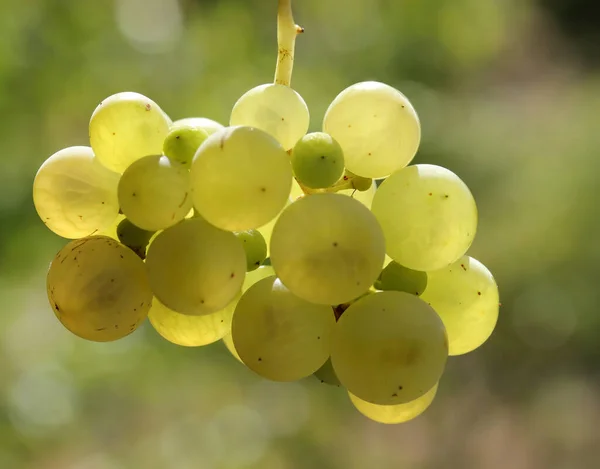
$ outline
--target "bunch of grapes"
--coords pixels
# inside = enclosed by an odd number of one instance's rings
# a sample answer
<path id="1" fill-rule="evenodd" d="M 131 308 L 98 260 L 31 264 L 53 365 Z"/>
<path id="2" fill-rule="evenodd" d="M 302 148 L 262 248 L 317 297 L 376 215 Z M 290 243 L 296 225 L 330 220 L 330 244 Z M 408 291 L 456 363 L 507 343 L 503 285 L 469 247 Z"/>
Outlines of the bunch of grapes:
<path id="1" fill-rule="evenodd" d="M 161 336 L 178 345 L 196 347 L 222 340 L 235 357 L 260 376 L 274 381 L 294 381 L 313 375 L 322 382 L 345 387 L 357 410 L 382 423 L 400 423 L 416 417 L 431 404 L 449 355 L 462 355 L 480 346 L 491 334 L 498 318 L 498 288 L 491 274 L 480 262 L 466 255 L 477 230 L 477 209 L 469 188 L 451 170 L 428 164 L 409 165 L 420 143 L 420 124 L 413 106 L 400 91 L 379 82 L 362 82 L 345 89 L 333 100 L 324 117 L 322 132 L 308 133 L 309 111 L 301 95 L 285 84 L 266 84 L 249 90 L 234 104 L 228 128 L 207 118 L 188 118 L 173 122 L 155 102 L 135 92 L 118 93 L 102 101 L 92 115 L 89 128 L 90 146 L 69 147 L 54 154 L 39 169 L 33 187 L 34 202 L 41 219 L 55 233 L 71 240 L 52 261 L 47 278 L 48 299 L 59 321 L 75 335 L 93 341 L 114 341 L 131 333 L 147 318 Z"/>

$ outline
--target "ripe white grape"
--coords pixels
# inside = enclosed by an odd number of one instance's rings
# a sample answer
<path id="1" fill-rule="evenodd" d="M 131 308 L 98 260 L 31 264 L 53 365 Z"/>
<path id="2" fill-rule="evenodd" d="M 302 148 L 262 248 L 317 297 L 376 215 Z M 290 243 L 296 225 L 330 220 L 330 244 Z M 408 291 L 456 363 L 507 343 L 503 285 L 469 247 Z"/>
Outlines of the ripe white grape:
<path id="1" fill-rule="evenodd" d="M 110 96 L 99 104 L 92 115 L 89 126 L 89 133 L 91 145 L 98 160 L 109 169 L 121 173 L 132 163 L 138 159 L 148 155 L 157 155 L 162 153 L 163 142 L 169 132 L 170 120 L 158 105 L 148 98 L 138 93 L 130 92 L 124 92 Z"/>
<path id="2" fill-rule="evenodd" d="M 150 322 L 156 331 L 165 339 L 177 345 L 192 347 L 208 345 L 221 339 L 230 332 L 233 313 L 241 293 L 223 309 L 210 314 L 195 316 L 178 313 L 168 308 L 154 298 L 148 317 Z"/>
<path id="3" fill-rule="evenodd" d="M 223 125 L 211 119 L 206 118 L 202 117 L 193 117 L 191 118 L 187 118 L 181 119 L 176 121 L 172 124 L 171 129 L 175 129 L 189 126 L 200 129 L 204 130 L 209 136 L 216 132 L 223 129 L 224 127 Z"/>
<path id="4" fill-rule="evenodd" d="M 127 168 L 120 179 L 118 187 L 118 194 L 121 210 L 132 223 L 145 230 L 155 231 L 167 228 L 184 219 L 192 207 L 192 200 L 190 192 L 190 180 L 189 171 L 180 165 L 172 162 L 165 156 L 155 155 L 144 157 L 136 161 Z"/>
<path id="5" fill-rule="evenodd" d="M 416 296 L 403 292 L 387 291 L 367 295 L 351 305 L 340 317 L 332 335 L 331 357 L 334 370 L 341 383 L 354 395 L 371 403 L 383 405 L 402 404 L 418 398 L 424 394 L 438 382 L 443 372 L 448 354 L 448 343 L 443 323 L 435 311 L 425 302 Z"/>
<path id="6" fill-rule="evenodd" d="M 359 202 L 347 196 L 338 194 L 323 193 L 311 195 L 300 199 L 288 206 L 280 216 L 274 228 L 271 239 L 271 262 L 280 279 L 294 294 L 310 302 L 333 305 L 350 301 L 368 290 L 376 279 L 381 270 L 385 254 L 385 241 L 380 227 L 371 212 Z"/>
<path id="7" fill-rule="evenodd" d="M 293 148 L 297 141 L 305 135 L 309 126 L 309 110 L 303 98 L 293 89 L 284 85 L 271 83 L 258 86 L 245 93 L 235 104 L 232 110 L 230 121 L 231 126 L 249 126 L 263 130 L 272 136 L 287 150 Z"/>
<path id="8" fill-rule="evenodd" d="M 115 220 L 119 211 L 119 204 L 117 198 L 117 187 L 119 175 L 107 169 L 97 161 L 91 147 L 77 146 L 63 149 L 54 154 L 45 161 L 37 172 L 33 186 L 33 197 L 36 210 L 42 220 L 55 233 L 66 238 L 78 238 L 87 236 L 108 228 Z"/>
<path id="9" fill-rule="evenodd" d="M 434 399 L 439 385 L 437 384 L 423 395 L 415 400 L 401 404 L 393 405 L 383 405 L 373 404 L 356 397 L 352 393 L 348 393 L 351 401 L 355 408 L 365 416 L 370 419 L 377 422 L 387 424 L 395 424 L 407 422 L 419 416 L 430 406 Z"/>
<path id="10" fill-rule="evenodd" d="M 258 268 L 267 256 L 267 244 L 261 232 L 257 230 L 245 230 L 247 231 L 236 232 L 234 233 L 241 242 L 245 252 L 247 261 L 247 271 L 252 271 Z"/>
<path id="11" fill-rule="evenodd" d="M 499 310 L 499 294 L 497 285 L 492 275 L 486 267 L 475 259 L 468 256 L 464 256 L 453 264 L 443 269 L 428 273 L 428 284 L 421 298 L 432 306 L 440 316 L 444 323 L 447 331 L 449 343 L 449 355 L 458 355 L 470 352 L 484 343 L 491 335 L 497 322 Z"/>
<path id="12" fill-rule="evenodd" d="M 201 218 L 190 218 L 161 232 L 149 246 L 147 255 L 146 264 L 152 289 L 157 299 L 170 309 L 183 314 L 199 315 L 212 313 L 221 310 L 231 302 L 242 286 L 246 269 L 246 257 L 241 243 L 233 234 L 214 227 Z"/>
<path id="13" fill-rule="evenodd" d="M 420 296 L 424 291 L 427 285 L 427 273 L 406 268 L 396 262 L 392 261 L 383 269 L 374 287 L 379 290 L 390 291 L 401 291 Z"/>
<path id="14" fill-rule="evenodd" d="M 340 93 L 329 106 L 324 118 L 323 131 L 329 134 L 338 141 L 344 152 L 345 162 L 348 170 L 360 176 L 371 178 L 379 178 L 384 177 L 406 166 L 414 158 L 420 142 L 420 125 L 418 117 L 413 107 L 407 98 L 397 90 L 385 84 L 371 81 L 354 84 Z"/>
<path id="15" fill-rule="evenodd" d="M 291 190 L 292 172 L 289 156 L 273 138 L 261 130 L 248 127 L 230 127 L 211 135 L 202 145 L 194 157 L 191 170 L 191 179 L 194 205 L 199 214 L 216 227 L 231 231 L 239 231 L 257 228 L 269 222 L 281 211 L 287 202 Z"/>
<path id="16" fill-rule="evenodd" d="M 119 242 L 133 250 L 141 259 L 145 259 L 147 246 L 148 246 L 150 241 L 154 236 L 155 232 L 143 230 L 132 223 L 128 219 L 124 218 L 117 227 L 116 234 Z"/>
<path id="17" fill-rule="evenodd" d="M 294 295 L 274 276 L 260 280 L 245 292 L 237 305 L 232 321 L 232 337 L 235 349 L 244 363 L 251 369 L 263 377 L 276 381 L 294 381 L 310 375 L 320 368 L 328 358 L 331 332 L 335 324 L 335 320 L 332 309 L 328 306 L 312 304 Z"/>
<path id="18" fill-rule="evenodd" d="M 330 135 L 320 132 L 314 132 L 306 135 L 299 140 L 294 147 L 291 155 L 291 159 L 295 177 L 299 181 L 307 187 L 315 189 L 327 188 L 334 184 L 342 177 L 344 170 L 344 161 L 343 152 L 339 144 Z"/>
<path id="19" fill-rule="evenodd" d="M 133 332 L 146 317 L 152 303 L 152 294 L 143 261 L 131 250 L 111 238 L 104 236 L 93 236 L 71 241 L 57 255 L 50 267 L 47 277 L 47 291 L 50 303 L 57 317 L 66 328 L 79 337 L 89 340 L 102 342 L 117 340 Z"/>
<path id="20" fill-rule="evenodd" d="M 176 127 L 172 127 L 164 141 L 163 146 L 163 152 L 172 162 L 181 164 L 188 169 L 191 165 L 192 160 L 200 145 L 208 138 L 208 134 L 204 129 L 191 126 L 180 125 Z"/>
<path id="21" fill-rule="evenodd" d="M 377 190 L 373 200 L 372 211 L 379 222 L 385 235 L 388 255 L 398 263 L 411 269 L 422 271 L 430 271 L 440 269 L 454 262 L 466 253 L 474 238 L 477 227 L 477 209 L 472 194 L 462 180 L 449 170 L 435 165 L 419 164 L 398 171 L 384 181 Z"/>
<path id="22" fill-rule="evenodd" d="M 341 386 L 340 382 L 336 375 L 331 362 L 330 358 L 313 374 L 320 382 L 335 386 Z"/>

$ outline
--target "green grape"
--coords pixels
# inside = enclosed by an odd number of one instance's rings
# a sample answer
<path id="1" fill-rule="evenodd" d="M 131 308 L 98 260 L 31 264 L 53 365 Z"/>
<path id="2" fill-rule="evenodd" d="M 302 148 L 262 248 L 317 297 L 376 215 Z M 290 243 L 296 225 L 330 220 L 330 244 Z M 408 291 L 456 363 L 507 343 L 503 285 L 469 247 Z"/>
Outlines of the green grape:
<path id="1" fill-rule="evenodd" d="M 98 163 L 91 148 L 80 146 L 63 149 L 54 154 L 45 161 L 37 172 L 33 186 L 33 198 L 35 207 L 41 219 L 55 233 L 66 238 L 78 238 L 87 236 L 109 227 L 119 213 L 119 204 L 117 198 L 117 186 L 120 176 Z"/>
<path id="2" fill-rule="evenodd" d="M 125 220 L 125 217 L 121 212 L 116 218 L 109 226 L 104 229 L 99 231 L 94 234 L 101 236 L 107 236 L 115 240 L 119 241 L 119 238 L 117 232 L 118 227 L 123 220 Z"/>
<path id="3" fill-rule="evenodd" d="M 329 359 L 316 371 L 312 374 L 322 383 L 324 383 L 335 386 L 341 386 L 340 382 L 336 375 L 331 362 L 331 359 Z"/>
<path id="4" fill-rule="evenodd" d="M 192 208 L 192 199 L 190 193 L 190 182 L 189 171 L 177 164 L 173 164 L 166 156 L 152 155 L 141 158 L 127 168 L 120 179 L 118 187 L 118 196 L 121 209 L 128 219 L 139 228 L 150 231 L 162 230 L 177 223 L 185 218 Z"/>
<path id="5" fill-rule="evenodd" d="M 174 122 L 171 127 L 172 130 L 178 128 L 191 126 L 192 127 L 204 130 L 209 136 L 216 132 L 223 129 L 224 127 L 223 125 L 213 120 L 207 118 L 199 117 L 193 117 L 191 118 L 185 118 Z"/>
<path id="6" fill-rule="evenodd" d="M 247 263 L 247 271 L 251 271 L 257 269 L 266 258 L 267 256 L 267 246 L 264 238 L 258 230 L 245 230 L 247 231 L 235 232 L 236 237 L 241 241 L 245 251 Z"/>
<path id="7" fill-rule="evenodd" d="M 192 159 L 200 146 L 208 137 L 208 133 L 203 129 L 191 126 L 184 126 L 181 125 L 171 128 L 163 144 L 163 153 L 173 162 L 179 163 L 188 168 L 191 166 Z"/>
<path id="8" fill-rule="evenodd" d="M 346 167 L 355 174 L 369 178 L 379 178 L 384 177 L 406 166 L 414 158 L 420 142 L 420 125 L 418 117 L 413 107 L 407 98 L 397 90 L 385 84 L 376 82 L 363 82 L 352 85 L 340 93 L 329 106 L 324 119 L 323 130 L 337 140 L 343 149 Z"/>
<path id="9" fill-rule="evenodd" d="M 146 317 L 152 302 L 152 294 L 143 261 L 132 251 L 111 238 L 104 236 L 92 236 L 69 242 L 57 255 L 51 264 L 47 277 L 47 292 L 50 303 L 57 317 L 64 326 L 75 335 L 88 340 L 102 342 L 117 340 L 133 332 Z"/>
<path id="10" fill-rule="evenodd" d="M 370 209 L 372 204 L 373 199 L 377 188 L 376 182 L 370 179 L 370 187 L 365 191 L 360 191 L 357 189 L 346 189 L 337 191 L 338 194 L 342 194 L 350 197 L 360 202 L 368 208 Z"/>
<path id="11" fill-rule="evenodd" d="M 249 126 L 265 131 L 276 139 L 286 151 L 291 149 L 302 136 L 306 134 L 309 126 L 309 110 L 303 98 L 293 89 L 284 85 L 271 83 L 258 86 L 245 93 L 235 104 L 232 110 L 230 121 L 230 126 Z"/>
<path id="12" fill-rule="evenodd" d="M 97 107 L 92 115 L 89 126 L 89 134 L 91 146 L 99 161 L 109 169 L 121 173 L 133 162 L 145 156 L 161 154 L 164 140 L 169 132 L 170 120 L 158 105 L 148 98 L 140 94 L 132 92 L 123 92 L 108 97 Z"/>
<path id="13" fill-rule="evenodd" d="M 468 256 L 464 256 L 453 264 L 443 269 L 428 273 L 428 282 L 427 287 L 421 297 L 431 305 L 440 316 L 447 330 L 450 355 L 459 355 L 467 353 L 482 345 L 491 335 L 497 322 L 499 310 L 499 294 L 497 285 L 492 275 L 486 267 L 475 259 Z"/>
<path id="14" fill-rule="evenodd" d="M 233 314 L 241 293 L 223 309 L 207 315 L 197 316 L 185 315 L 171 310 L 154 298 L 148 317 L 150 322 L 156 331 L 165 339 L 177 345 L 192 347 L 208 345 L 221 339 L 231 331 L 231 323 Z"/>
<path id="15" fill-rule="evenodd" d="M 265 378 L 277 381 L 294 381 L 310 375 L 320 368 L 328 358 L 331 332 L 336 321 L 330 307 L 308 303 L 291 293 L 275 276 L 262 279 L 245 292 L 237 305 L 232 321 L 232 337 L 235 349 L 246 366 Z"/>
<path id="16" fill-rule="evenodd" d="M 343 152 L 340 146 L 332 137 L 327 134 L 319 132 L 315 132 L 306 135 L 299 140 L 294 147 L 291 156 L 292 166 L 296 179 L 307 187 L 315 189 L 326 188 L 333 185 L 342 177 L 344 170 L 344 161 Z"/>
<path id="17" fill-rule="evenodd" d="M 184 314 L 199 315 L 217 312 L 229 304 L 242 287 L 246 269 L 246 262 L 244 250 L 241 244 L 233 234 L 214 227 L 201 218 L 190 218 L 161 232 L 149 246 L 147 255 L 146 264 L 153 293 L 159 301 L 172 310 Z"/>
<path id="18" fill-rule="evenodd" d="M 453 173 L 447 169 L 433 165 L 420 164 L 402 169 L 385 180 L 376 191 L 371 209 L 379 222 L 385 235 L 388 255 L 398 263 L 411 269 L 422 271 L 431 271 L 440 269 L 456 261 L 465 253 L 473 241 L 477 227 L 477 209 L 472 195 L 467 186 Z"/>
<path id="19" fill-rule="evenodd" d="M 146 255 L 146 249 L 152 237 L 154 236 L 155 232 L 143 230 L 139 228 L 126 218 L 124 218 L 117 227 L 116 231 L 117 237 L 120 242 L 134 251 L 141 259 L 145 259 Z"/>
<path id="20" fill-rule="evenodd" d="M 418 398 L 424 394 L 438 382 L 443 372 L 448 354 L 447 336 L 441 319 L 429 305 L 416 296 L 403 292 L 387 291 L 368 295 L 351 305 L 338 320 L 332 336 L 331 357 L 334 370 L 340 381 L 352 394 L 371 403 L 383 405 L 402 404 Z"/>
<path id="21" fill-rule="evenodd" d="M 385 242 L 381 229 L 373 215 L 360 203 L 344 195 L 325 193 L 311 195 L 298 200 L 286 208 L 275 225 L 271 240 L 271 262 L 280 279 L 295 295 L 314 303 L 334 305 L 347 302 L 359 296 L 369 289 L 381 271 L 385 253 Z"/>
<path id="22" fill-rule="evenodd" d="M 244 282 L 242 286 L 242 294 L 246 291 L 253 285 L 264 278 L 269 277 L 275 275 L 275 272 L 272 266 L 261 266 L 257 269 L 247 273 L 245 277 Z"/>
<path id="23" fill-rule="evenodd" d="M 383 405 L 373 404 L 357 397 L 348 392 L 350 399 L 355 408 L 366 417 L 377 422 L 387 424 L 397 424 L 407 422 L 419 416 L 430 406 L 434 399 L 438 388 L 438 383 L 436 385 L 420 397 L 412 401 L 401 404 L 393 405 Z"/>
<path id="24" fill-rule="evenodd" d="M 419 296 L 423 293 L 427 285 L 427 273 L 409 269 L 393 261 L 383 269 L 374 287 L 379 290 L 390 291 L 400 291 L 410 293 Z"/>
<path id="25" fill-rule="evenodd" d="M 263 131 L 248 127 L 227 128 L 212 135 L 205 141 L 194 158 L 191 170 L 191 177 L 194 205 L 202 217 L 218 228 L 231 231 L 241 231 L 260 227 L 276 217 L 286 204 L 290 193 L 292 177 L 292 170 L 288 155 L 274 139 Z"/>

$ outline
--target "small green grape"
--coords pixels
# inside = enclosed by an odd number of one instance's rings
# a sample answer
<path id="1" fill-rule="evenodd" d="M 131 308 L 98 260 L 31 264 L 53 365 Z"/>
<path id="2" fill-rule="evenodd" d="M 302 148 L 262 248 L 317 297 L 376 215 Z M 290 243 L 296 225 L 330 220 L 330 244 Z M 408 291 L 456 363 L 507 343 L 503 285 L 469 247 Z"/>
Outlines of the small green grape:
<path id="1" fill-rule="evenodd" d="M 335 139 L 325 133 L 319 132 L 315 132 L 306 135 L 295 144 L 291 157 L 294 173 L 299 182 L 310 188 L 317 189 L 325 188 L 331 186 L 342 177 L 344 169 L 344 158 L 342 149 Z"/>
<path id="2" fill-rule="evenodd" d="M 322 367 L 313 373 L 316 379 L 323 383 L 334 386 L 340 387 L 342 385 L 336 375 L 331 362 L 331 358 L 329 358 Z"/>
<path id="3" fill-rule="evenodd" d="M 145 259 L 146 255 L 146 249 L 151 239 L 155 232 L 144 230 L 138 227 L 125 218 L 118 225 L 116 230 L 117 236 L 120 242 L 134 251 L 141 259 Z"/>
<path id="4" fill-rule="evenodd" d="M 247 265 L 247 271 L 249 272 L 257 269 L 266 258 L 267 256 L 267 244 L 262 234 L 257 230 L 253 229 L 234 233 L 238 239 L 242 242 L 246 255 Z"/>
<path id="5" fill-rule="evenodd" d="M 400 291 L 410 293 L 419 296 L 423 293 L 427 285 L 427 273 L 410 269 L 403 266 L 394 261 L 392 261 L 384 268 L 374 286 L 377 290 L 392 291 Z"/>
<path id="6" fill-rule="evenodd" d="M 367 178 L 360 176 L 356 175 L 352 175 L 351 183 L 353 188 L 361 192 L 367 191 L 371 188 L 373 184 L 373 180 L 371 178 Z M 347 172 L 350 174 L 352 173 Z"/>
<path id="7" fill-rule="evenodd" d="M 208 137 L 206 130 L 190 125 L 184 125 L 172 128 L 166 138 L 163 144 L 163 153 L 173 162 L 177 162 L 189 168 L 192 160 L 196 152 L 200 146 Z"/>

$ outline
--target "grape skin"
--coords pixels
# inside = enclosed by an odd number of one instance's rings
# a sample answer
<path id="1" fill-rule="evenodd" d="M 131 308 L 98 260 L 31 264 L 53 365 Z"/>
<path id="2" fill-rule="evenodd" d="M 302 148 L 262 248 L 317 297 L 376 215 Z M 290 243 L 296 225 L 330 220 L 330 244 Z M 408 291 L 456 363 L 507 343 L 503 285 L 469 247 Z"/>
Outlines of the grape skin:
<path id="1" fill-rule="evenodd" d="M 419 146 L 421 133 L 419 119 L 413 107 L 407 98 L 397 90 L 385 84 L 371 81 L 354 84 L 340 93 L 330 105 L 326 112 L 323 124 L 323 130 L 339 142 L 344 152 L 346 166 L 352 173 L 369 178 L 382 178 L 406 166 L 413 158 Z"/>
<path id="2" fill-rule="evenodd" d="M 209 134 L 203 129 L 189 125 L 187 126 L 179 125 L 178 127 L 172 128 L 163 143 L 163 152 L 172 162 L 181 164 L 188 169 L 195 154 L 202 143 L 207 139 Z"/>
<path id="3" fill-rule="evenodd" d="M 288 206 L 280 216 L 274 228 L 271 239 L 271 262 L 280 279 L 296 295 L 310 302 L 333 305 L 347 302 L 359 296 L 369 289 L 381 271 L 385 253 L 385 242 L 380 228 L 372 214 L 360 203 L 344 195 L 334 194 L 315 194 L 300 199 Z"/>
<path id="4" fill-rule="evenodd" d="M 448 334 L 450 355 L 461 355 L 472 351 L 482 345 L 491 335 L 496 325 L 499 311 L 499 294 L 497 285 L 491 273 L 482 263 L 471 257 L 464 256 L 453 264 L 443 269 L 428 273 L 428 284 L 421 298 L 432 306 L 440 316 L 445 325 Z"/>
<path id="5" fill-rule="evenodd" d="M 420 296 L 424 291 L 427 285 L 427 273 L 409 269 L 393 261 L 384 268 L 375 285 L 378 290 L 386 290 L 401 291 Z"/>
<path id="6" fill-rule="evenodd" d="M 344 170 L 344 161 L 343 152 L 338 143 L 327 134 L 319 132 L 304 135 L 295 145 L 292 152 L 291 157 L 294 173 L 298 181 L 310 188 L 315 189 L 326 188 L 333 185 L 342 177 Z"/>
<path id="7" fill-rule="evenodd" d="M 441 319 L 428 304 L 415 296 L 404 292 L 389 291 L 370 294 L 353 303 L 342 315 L 338 321 L 332 336 L 331 357 L 334 370 L 340 381 L 351 393 L 364 400 L 378 405 L 394 405 L 409 402 L 420 397 L 438 382 L 443 372 L 448 354 L 447 336 Z"/>
<path id="8" fill-rule="evenodd" d="M 178 224 L 163 231 L 153 240 L 148 249 L 146 264 L 152 289 L 157 299 L 171 310 L 184 314 L 199 315 L 213 313 L 222 309 L 232 300 L 242 287 L 246 269 L 246 260 L 244 250 L 239 240 L 231 233 L 217 229 L 201 218 L 186 219 Z"/>
<path id="9" fill-rule="evenodd" d="M 102 101 L 93 112 L 89 126 L 89 134 L 91 146 L 99 161 L 110 170 L 121 173 L 133 162 L 147 155 L 157 155 L 162 153 L 163 142 L 167 135 L 171 124 L 170 120 L 155 102 L 138 93 L 130 92 L 123 92 L 111 96 Z"/>
<path id="10" fill-rule="evenodd" d="M 258 268 L 262 262 L 267 258 L 267 246 L 264 238 L 260 231 L 256 230 L 248 230 L 246 231 L 238 232 L 234 233 L 239 240 L 241 241 L 246 254 L 247 264 L 247 271 L 252 271 Z"/>
<path id="11" fill-rule="evenodd" d="M 50 267 L 47 277 L 47 290 L 50 303 L 57 317 L 66 328 L 77 336 L 88 340 L 102 342 L 117 340 L 133 332 L 146 317 L 152 303 L 152 294 L 143 261 L 132 251 L 111 238 L 104 236 L 93 236 L 69 242 L 57 255 Z"/>
<path id="12" fill-rule="evenodd" d="M 206 118 L 202 117 L 192 117 L 190 118 L 186 118 L 175 121 L 171 126 L 171 130 L 186 127 L 191 127 L 199 129 L 204 130 L 209 136 L 218 131 L 222 130 L 224 127 L 223 125 L 211 119 Z"/>
<path id="13" fill-rule="evenodd" d="M 330 358 L 313 374 L 321 383 L 325 383 L 329 385 L 340 387 L 341 384 L 335 373 Z"/>
<path id="14" fill-rule="evenodd" d="M 232 110 L 230 121 L 230 126 L 249 126 L 263 130 L 275 138 L 283 147 L 287 151 L 294 147 L 297 141 L 305 135 L 308 129 L 310 120 L 308 107 L 302 97 L 293 89 L 284 85 L 271 83 L 258 86 L 245 93 L 235 104 Z"/>
<path id="15" fill-rule="evenodd" d="M 387 254 L 398 263 L 410 269 L 426 272 L 441 269 L 459 259 L 471 245 L 477 229 L 477 210 L 473 196 L 464 182 L 448 169 L 433 165 L 419 164 L 398 171 L 384 181 L 377 190 L 373 199 L 372 210 L 382 228 L 386 238 Z"/>

